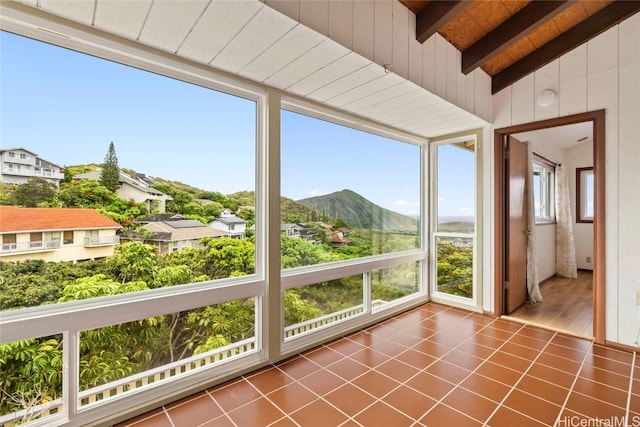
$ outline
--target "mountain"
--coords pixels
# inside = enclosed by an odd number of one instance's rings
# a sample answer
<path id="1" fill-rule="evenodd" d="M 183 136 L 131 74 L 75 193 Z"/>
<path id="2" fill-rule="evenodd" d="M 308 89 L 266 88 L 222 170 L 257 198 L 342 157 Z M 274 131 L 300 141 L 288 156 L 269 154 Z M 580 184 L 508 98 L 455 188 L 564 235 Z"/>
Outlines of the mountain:
<path id="1" fill-rule="evenodd" d="M 326 195 L 302 199 L 297 201 L 311 207 L 324 214 L 336 218 L 340 218 L 346 222 L 350 227 L 415 232 L 417 228 L 417 219 L 380 207 L 358 194 L 350 190 L 346 189 Z"/>

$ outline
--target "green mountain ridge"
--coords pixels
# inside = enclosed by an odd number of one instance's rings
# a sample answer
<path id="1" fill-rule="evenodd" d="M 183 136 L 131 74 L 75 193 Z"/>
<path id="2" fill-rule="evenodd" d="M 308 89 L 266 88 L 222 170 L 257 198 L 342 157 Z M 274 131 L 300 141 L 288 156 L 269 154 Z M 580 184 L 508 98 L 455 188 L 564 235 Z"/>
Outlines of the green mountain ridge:
<path id="1" fill-rule="evenodd" d="M 417 219 L 379 206 L 351 190 L 345 189 L 344 190 L 321 196 L 313 197 L 297 200 L 298 203 L 302 203 L 315 209 L 325 215 L 344 220 L 350 227 L 357 228 L 388 230 L 407 232 L 415 232 L 417 229 Z"/>

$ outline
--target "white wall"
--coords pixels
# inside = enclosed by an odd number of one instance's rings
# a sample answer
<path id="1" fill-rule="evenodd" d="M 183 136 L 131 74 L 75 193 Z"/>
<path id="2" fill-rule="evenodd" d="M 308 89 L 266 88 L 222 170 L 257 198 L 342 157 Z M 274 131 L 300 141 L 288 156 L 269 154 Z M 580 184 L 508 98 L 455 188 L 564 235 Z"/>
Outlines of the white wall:
<path id="1" fill-rule="evenodd" d="M 566 150 L 566 167 L 568 178 L 571 202 L 573 223 L 574 239 L 576 250 L 576 263 L 578 268 L 582 269 L 593 270 L 593 223 L 577 223 L 576 182 L 576 168 L 587 167 L 593 166 L 593 144 L 590 142 L 585 142 Z"/>
<path id="2" fill-rule="evenodd" d="M 606 109 L 606 195 L 605 199 L 606 257 L 606 340 L 634 346 L 640 326 L 640 309 L 635 302 L 635 294 L 640 290 L 640 160 L 640 14 L 636 14 L 609 30 L 493 96 L 493 123 L 496 128 L 601 109 Z M 535 102 L 535 95 L 547 88 L 557 90 L 558 100 L 549 107 L 540 107 Z"/>

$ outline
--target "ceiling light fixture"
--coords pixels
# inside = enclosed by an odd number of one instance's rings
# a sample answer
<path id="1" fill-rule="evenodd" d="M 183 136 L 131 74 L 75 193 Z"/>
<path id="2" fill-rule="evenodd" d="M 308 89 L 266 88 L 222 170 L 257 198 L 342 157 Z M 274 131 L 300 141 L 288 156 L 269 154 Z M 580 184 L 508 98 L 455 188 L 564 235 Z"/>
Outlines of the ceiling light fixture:
<path id="1" fill-rule="evenodd" d="M 548 89 L 543 91 L 538 95 L 536 100 L 538 105 L 541 106 L 545 107 L 550 105 L 554 103 L 556 97 L 556 93 L 552 90 Z"/>

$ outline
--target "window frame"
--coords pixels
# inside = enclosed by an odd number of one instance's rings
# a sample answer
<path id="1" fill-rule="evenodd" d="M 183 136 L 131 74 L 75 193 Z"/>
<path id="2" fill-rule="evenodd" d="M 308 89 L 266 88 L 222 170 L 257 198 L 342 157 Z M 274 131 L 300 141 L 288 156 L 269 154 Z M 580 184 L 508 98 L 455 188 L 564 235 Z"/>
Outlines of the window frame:
<path id="1" fill-rule="evenodd" d="M 576 223 L 593 223 L 594 219 L 594 215 L 589 216 L 586 212 L 587 209 L 586 204 L 589 199 L 586 194 L 588 190 L 586 183 L 586 181 L 590 175 L 594 181 L 593 185 L 593 189 L 595 189 L 595 175 L 593 166 L 585 167 L 576 168 Z"/>
<path id="2" fill-rule="evenodd" d="M 433 301 L 478 312 L 482 312 L 482 305 L 481 284 L 483 275 L 482 268 L 482 218 L 482 130 L 464 132 L 459 135 L 451 135 L 433 139 L 430 143 L 429 157 L 430 167 L 429 191 L 430 195 L 429 223 L 430 245 L 429 275 L 430 287 L 430 297 Z M 475 180 L 473 184 L 474 190 L 474 233 L 451 233 L 438 231 L 438 194 L 436 190 L 438 183 L 438 161 L 437 150 L 439 146 L 449 145 L 463 142 L 473 140 L 475 145 L 474 152 L 474 174 Z M 438 291 L 437 284 L 437 241 L 439 237 L 460 238 L 471 238 L 473 242 L 473 298 L 467 298 Z"/>
<path id="3" fill-rule="evenodd" d="M 534 152 L 533 154 L 532 169 L 534 175 L 540 174 L 540 189 L 539 189 L 541 208 L 544 210 L 543 215 L 538 215 L 538 209 L 534 209 L 535 215 L 535 225 L 556 224 L 555 205 L 555 170 L 556 164 L 543 156 Z M 536 172 L 536 168 L 539 168 L 539 172 Z M 534 196 L 534 203 L 536 202 Z M 533 176 L 530 178 L 533 180 Z"/>

